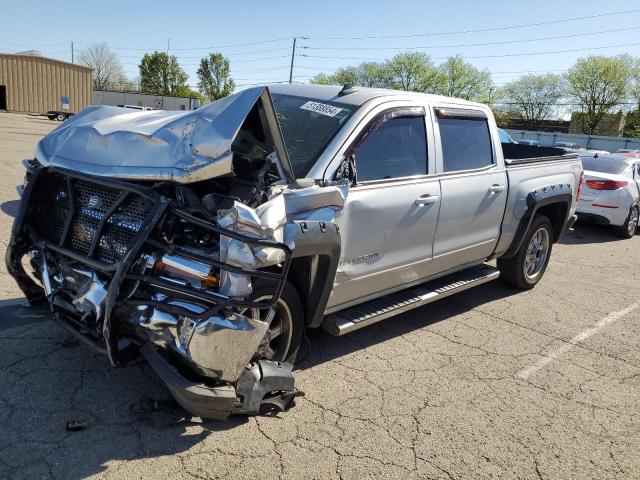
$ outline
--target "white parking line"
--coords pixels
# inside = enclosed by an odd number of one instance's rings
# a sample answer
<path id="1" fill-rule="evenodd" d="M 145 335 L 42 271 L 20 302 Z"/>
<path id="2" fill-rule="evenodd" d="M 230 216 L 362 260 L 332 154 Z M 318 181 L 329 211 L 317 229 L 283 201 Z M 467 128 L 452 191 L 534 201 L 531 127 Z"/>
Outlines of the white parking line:
<path id="1" fill-rule="evenodd" d="M 536 363 L 529 366 L 520 371 L 517 375 L 521 378 L 526 379 L 540 370 L 557 358 L 567 352 L 575 346 L 587 339 L 608 325 L 622 318 L 640 307 L 640 303 L 635 303 L 622 310 L 616 312 L 612 312 L 598 322 L 595 326 L 584 331 L 575 336 L 566 343 L 553 352 L 547 355 Z"/>

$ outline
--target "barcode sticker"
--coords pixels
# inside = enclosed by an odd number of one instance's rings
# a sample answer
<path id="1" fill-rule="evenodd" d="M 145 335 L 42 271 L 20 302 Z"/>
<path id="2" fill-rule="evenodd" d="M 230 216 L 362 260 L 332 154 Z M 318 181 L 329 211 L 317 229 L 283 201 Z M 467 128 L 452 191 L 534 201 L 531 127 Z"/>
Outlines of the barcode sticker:
<path id="1" fill-rule="evenodd" d="M 310 101 L 308 101 L 299 108 L 318 113 L 327 116 L 334 117 L 344 109 L 326 104 Z"/>

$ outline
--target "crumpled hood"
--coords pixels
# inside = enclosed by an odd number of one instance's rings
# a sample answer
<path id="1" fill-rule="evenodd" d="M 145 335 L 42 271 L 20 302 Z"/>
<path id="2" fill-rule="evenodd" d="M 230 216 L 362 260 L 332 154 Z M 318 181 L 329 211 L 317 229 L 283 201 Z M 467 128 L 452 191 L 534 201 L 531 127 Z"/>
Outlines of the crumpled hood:
<path id="1" fill-rule="evenodd" d="M 223 175 L 231 172 L 232 153 L 231 148 L 232 143 L 249 112 L 261 97 L 270 100 L 266 87 L 255 87 L 229 96 L 194 111 L 187 112 L 165 111 L 142 111 L 106 106 L 91 106 L 72 117 L 41 140 L 36 150 L 36 158 L 45 166 L 56 166 L 98 175 L 134 179 L 161 180 L 173 180 L 185 183 Z M 276 119 L 275 125 L 278 131 L 271 134 L 281 137 Z"/>

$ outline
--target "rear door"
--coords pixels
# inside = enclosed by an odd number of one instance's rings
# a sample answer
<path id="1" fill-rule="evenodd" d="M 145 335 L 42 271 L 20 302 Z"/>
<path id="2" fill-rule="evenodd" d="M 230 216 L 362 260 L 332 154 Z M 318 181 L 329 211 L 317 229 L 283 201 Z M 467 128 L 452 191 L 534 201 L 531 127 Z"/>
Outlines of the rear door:
<path id="1" fill-rule="evenodd" d="M 433 136 L 426 128 L 424 107 L 419 106 L 400 106 L 392 108 L 382 108 L 368 120 L 345 152 L 345 156 L 354 155 L 357 171 L 357 183 L 351 188 L 342 213 L 336 220 L 340 228 L 342 240 L 342 251 L 334 288 L 327 308 L 354 303 L 394 290 L 425 277 L 431 257 L 440 204 L 440 183 L 434 172 L 434 162 L 428 160 L 433 147 L 427 147 Z"/>
<path id="2" fill-rule="evenodd" d="M 434 111 L 434 129 L 438 151 L 437 160 L 437 169 L 440 180 L 442 198 L 438 225 L 434 243 L 432 273 L 438 273 L 482 260 L 490 256 L 498 241 L 507 198 L 507 178 L 503 162 L 498 162 L 496 151 L 497 139 L 493 138 L 488 116 L 482 109 L 441 107 L 435 106 Z"/>

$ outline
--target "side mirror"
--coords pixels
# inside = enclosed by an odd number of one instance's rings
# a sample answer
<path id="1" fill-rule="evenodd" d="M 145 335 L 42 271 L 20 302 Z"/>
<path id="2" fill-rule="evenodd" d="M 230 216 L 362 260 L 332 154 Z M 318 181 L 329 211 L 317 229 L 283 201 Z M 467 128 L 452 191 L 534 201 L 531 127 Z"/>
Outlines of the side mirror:
<path id="1" fill-rule="evenodd" d="M 350 154 L 343 159 L 337 171 L 335 176 L 336 180 L 347 179 L 353 187 L 357 182 L 357 174 L 355 154 Z"/>

